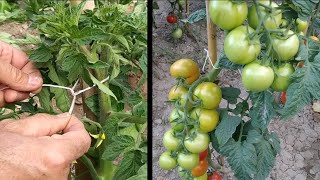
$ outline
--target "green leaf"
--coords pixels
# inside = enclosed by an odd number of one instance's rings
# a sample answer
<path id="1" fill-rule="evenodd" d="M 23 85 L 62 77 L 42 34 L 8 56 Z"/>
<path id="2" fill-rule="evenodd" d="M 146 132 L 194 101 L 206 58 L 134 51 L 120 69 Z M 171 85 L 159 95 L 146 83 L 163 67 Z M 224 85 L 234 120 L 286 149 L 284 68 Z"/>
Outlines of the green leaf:
<path id="1" fill-rule="evenodd" d="M 77 67 L 81 66 L 82 63 L 86 61 L 86 57 L 83 54 L 79 53 L 77 54 L 76 54 L 69 56 L 65 57 L 65 58 L 62 63 L 62 70 L 66 71 L 70 71 L 74 66 L 78 66 Z M 73 71 L 72 73 L 74 73 Z"/>
<path id="2" fill-rule="evenodd" d="M 241 118 L 236 116 L 229 116 L 227 112 L 223 111 L 220 116 L 221 121 L 220 122 L 216 128 L 215 133 L 216 136 L 220 147 L 227 143 L 230 138 L 231 138 L 237 127 L 240 123 L 241 122 Z"/>
<path id="3" fill-rule="evenodd" d="M 136 151 L 130 151 L 124 154 L 123 160 L 121 162 L 115 173 L 114 177 L 112 178 L 115 180 L 126 180 L 130 177 L 136 174 L 142 165 L 143 163 L 141 162 L 142 158 L 142 155 L 140 151 L 134 150 Z"/>
<path id="4" fill-rule="evenodd" d="M 31 52 L 30 57 L 29 55 L 29 60 L 35 62 L 46 62 L 50 60 L 53 56 L 50 51 L 51 50 L 46 47 L 47 46 L 41 45 L 39 48 Z"/>
<path id="5" fill-rule="evenodd" d="M 117 101 L 117 98 L 114 94 L 107 86 L 103 84 L 98 80 L 91 74 L 89 72 L 90 77 L 94 84 L 96 84 L 100 90 L 106 94 L 111 96 L 115 98 Z"/>
<path id="6" fill-rule="evenodd" d="M 68 112 L 70 108 L 70 100 L 66 90 L 57 88 L 50 87 L 50 91 L 55 94 L 56 103 L 58 108 L 63 112 Z M 59 76 L 58 75 L 56 71 L 53 66 L 54 65 L 48 64 L 49 71 L 48 76 L 51 80 L 59 85 L 60 85 L 64 86 L 65 84 L 61 78 L 63 77 Z"/>
<path id="7" fill-rule="evenodd" d="M 189 23 L 192 24 L 200 21 L 206 18 L 206 9 L 204 8 L 199 10 L 198 10 L 190 14 L 188 18 L 186 19 L 182 19 L 181 21 L 185 23 Z"/>
<path id="8" fill-rule="evenodd" d="M 256 151 L 254 146 L 246 141 L 242 142 L 237 142 L 233 139 L 230 139 L 220 150 L 221 154 L 227 157 L 227 160 L 231 168 L 234 172 L 236 177 L 240 180 L 245 180 L 252 179 L 254 174 L 256 174 L 257 170 L 256 166 L 257 164 L 257 156 Z"/>
<path id="9" fill-rule="evenodd" d="M 136 141 L 139 134 L 139 133 L 136 128 L 135 125 L 136 124 L 130 124 L 129 126 L 119 130 L 119 134 L 122 135 L 127 135 L 132 137 Z"/>
<path id="10" fill-rule="evenodd" d="M 110 67 L 110 65 L 104 62 L 99 60 L 100 61 L 98 61 L 93 64 L 90 63 L 85 66 L 89 68 L 92 69 L 99 69 L 106 68 Z"/>
<path id="11" fill-rule="evenodd" d="M 116 136 L 112 137 L 112 141 L 106 148 L 101 158 L 105 160 L 109 160 L 112 161 L 116 159 L 121 153 L 125 152 L 125 149 L 134 147 L 135 143 L 134 139 L 130 136 L 124 135 L 120 135 L 122 136 Z"/>
<path id="12" fill-rule="evenodd" d="M 273 94 L 269 91 L 262 91 L 264 92 L 250 94 L 250 97 L 253 103 L 253 105 L 251 109 L 250 110 L 249 115 L 251 119 L 252 122 L 251 122 L 253 126 L 258 128 L 265 129 L 267 128 L 271 120 L 276 114 L 276 112 L 274 106 L 275 101 L 274 100 Z"/>
<path id="13" fill-rule="evenodd" d="M 237 103 L 237 99 L 239 96 L 241 92 L 240 89 L 232 87 L 223 87 L 221 88 L 222 94 L 222 98 L 226 100 L 231 104 L 235 104 Z"/>
<path id="14" fill-rule="evenodd" d="M 90 27 L 84 27 L 83 29 L 79 30 L 77 30 L 77 33 L 74 33 L 72 39 L 78 43 L 79 45 L 83 45 L 88 44 L 92 41 L 95 40 L 102 40 L 106 38 L 106 34 L 102 29 Z"/>
<path id="15" fill-rule="evenodd" d="M 320 0 L 303 0 L 305 1 L 297 0 L 292 0 L 292 3 L 297 7 L 299 18 L 304 21 L 308 20 L 308 16 L 309 17 L 312 15 L 313 11 L 314 10 L 316 5 L 319 1 Z"/>
<path id="16" fill-rule="evenodd" d="M 280 152 L 281 148 L 280 144 L 280 140 L 276 133 L 272 132 L 271 134 L 267 134 L 265 138 L 270 143 L 273 148 L 275 154 L 281 153 Z"/>
<path id="17" fill-rule="evenodd" d="M 256 130 L 252 129 L 250 130 L 249 130 L 246 141 L 251 144 L 255 144 L 259 143 L 263 140 L 263 136 Z"/>
<path id="18" fill-rule="evenodd" d="M 239 102 L 236 106 L 236 108 L 234 108 L 231 112 L 235 114 L 235 115 L 239 115 L 239 114 L 243 115 L 249 108 L 249 105 L 247 101 L 241 101 L 243 102 Z"/>
<path id="19" fill-rule="evenodd" d="M 40 93 L 37 94 L 37 96 L 39 99 L 41 106 L 45 111 L 49 113 L 52 112 L 53 112 L 53 110 L 51 104 L 50 93 L 48 88 L 44 87 L 43 87 Z"/>
<path id="20" fill-rule="evenodd" d="M 118 35 L 109 33 L 108 35 L 112 37 L 110 38 L 116 41 L 117 41 L 129 51 L 130 49 L 127 39 L 122 35 Z"/>
<path id="21" fill-rule="evenodd" d="M 254 179 L 261 180 L 265 180 L 267 176 L 268 176 L 274 165 L 275 161 L 276 155 L 273 151 L 271 146 L 268 141 L 264 140 L 263 140 L 256 144 L 255 146 L 257 153 L 257 174 L 256 174 Z"/>
<path id="22" fill-rule="evenodd" d="M 86 104 L 89 109 L 97 116 L 99 116 L 100 110 L 99 106 L 99 102 L 98 95 L 93 95 L 91 96 L 86 98 L 85 101 Z"/>
<path id="23" fill-rule="evenodd" d="M 311 103 L 313 98 L 320 99 L 320 79 L 317 77 L 320 77 L 320 54 L 316 55 L 313 62 L 305 61 L 303 68 L 297 68 L 295 72 L 290 76 L 291 83 L 287 90 L 287 100 L 285 105 L 281 113 L 281 119 L 287 120 L 298 112 L 303 109 L 303 107 Z"/>
<path id="24" fill-rule="evenodd" d="M 128 180 L 147 180 L 147 164 L 146 164 L 142 166 L 141 166 L 139 170 L 138 169 L 138 174 L 127 179 Z"/>

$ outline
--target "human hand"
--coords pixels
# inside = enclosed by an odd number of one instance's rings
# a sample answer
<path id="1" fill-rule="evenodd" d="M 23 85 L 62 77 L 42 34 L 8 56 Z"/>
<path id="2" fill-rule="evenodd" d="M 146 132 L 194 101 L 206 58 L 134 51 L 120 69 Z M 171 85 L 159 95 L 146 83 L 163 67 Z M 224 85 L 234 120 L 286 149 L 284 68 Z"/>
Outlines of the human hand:
<path id="1" fill-rule="evenodd" d="M 68 113 L 65 113 L 60 115 L 37 114 L 20 120 L 4 120 L 0 122 L 0 179 L 21 180 L 28 179 L 33 179 L 60 180 L 67 179 L 71 163 L 87 152 L 90 146 L 91 140 L 81 121 Z M 62 132 L 62 134 L 57 134 L 58 132 Z"/>
<path id="2" fill-rule="evenodd" d="M 36 69 L 33 63 L 28 61 L 28 56 L 23 52 L 15 48 L 10 45 L 0 41 L 0 89 L 4 88 L 4 87 L 8 86 L 10 88 L 0 91 L 0 107 L 3 107 L 7 103 L 24 100 L 29 96 L 30 92 L 37 93 L 41 91 L 42 84 L 43 82 L 40 71 Z"/>

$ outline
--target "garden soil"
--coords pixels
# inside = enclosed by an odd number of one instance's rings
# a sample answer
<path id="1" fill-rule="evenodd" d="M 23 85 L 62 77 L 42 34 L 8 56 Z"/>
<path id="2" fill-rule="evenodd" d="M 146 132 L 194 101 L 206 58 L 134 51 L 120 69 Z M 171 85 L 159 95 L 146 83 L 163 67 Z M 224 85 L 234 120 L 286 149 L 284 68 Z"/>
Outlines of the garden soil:
<path id="1" fill-rule="evenodd" d="M 167 23 L 166 18 L 171 9 L 171 7 L 168 1 L 157 1 L 160 9 L 154 11 L 155 23 L 157 28 L 153 27 L 153 57 L 152 64 L 153 68 L 152 77 L 153 84 L 152 101 L 152 121 L 153 135 L 152 133 L 153 150 L 152 157 L 153 179 L 160 180 L 167 180 L 180 179 L 177 173 L 177 170 L 167 171 L 161 169 L 158 164 L 159 157 L 165 150 L 162 143 L 162 139 L 164 132 L 170 128 L 170 124 L 168 118 L 173 106 L 166 102 L 170 88 L 176 84 L 175 79 L 170 76 L 169 69 L 171 64 L 176 60 L 183 58 L 190 58 L 196 60 L 201 66 L 204 62 L 205 53 L 204 48 L 207 48 L 206 19 L 189 26 L 189 32 L 184 31 L 184 37 L 180 40 L 173 40 L 170 35 L 173 26 Z M 281 145 L 281 153 L 277 156 L 275 165 L 267 180 L 320 180 L 320 162 L 319 158 L 320 154 L 320 115 L 312 110 L 311 105 L 306 107 L 297 115 L 290 120 L 286 122 L 276 119 L 272 120 L 269 130 L 277 133 L 280 139 Z M 220 86 L 233 86 L 241 89 L 241 96 L 246 97 L 247 95 L 241 83 L 239 71 L 229 70 L 223 70 L 220 74 L 218 78 Z M 223 164 L 225 171 L 222 175 L 224 180 L 231 180 L 236 179 L 226 161 L 224 159 Z M 204 1 L 190 1 L 190 13 L 206 7 Z M 223 32 L 218 31 L 217 36 L 218 51 L 221 52 L 223 48 L 223 41 L 224 37 Z M 213 155 L 218 156 L 215 152 Z"/>

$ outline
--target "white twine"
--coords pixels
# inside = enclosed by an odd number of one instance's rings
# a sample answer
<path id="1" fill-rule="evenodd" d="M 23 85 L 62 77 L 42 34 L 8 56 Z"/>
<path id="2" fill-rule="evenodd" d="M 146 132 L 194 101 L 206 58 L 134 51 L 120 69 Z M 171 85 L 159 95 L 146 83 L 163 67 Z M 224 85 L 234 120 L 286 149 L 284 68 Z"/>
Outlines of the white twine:
<path id="1" fill-rule="evenodd" d="M 207 63 L 208 58 L 209 60 L 209 61 L 211 65 L 213 68 L 214 69 L 220 69 L 216 67 L 215 68 L 214 64 L 213 64 L 209 54 L 209 51 L 208 50 L 204 48 L 204 50 L 206 53 L 206 58 L 204 64 L 202 68 L 202 70 L 203 72 Z"/>
<path id="2" fill-rule="evenodd" d="M 63 86 L 48 84 L 44 84 L 41 86 L 46 87 L 51 87 L 56 88 L 65 89 L 69 91 L 70 91 L 70 92 L 73 97 L 72 102 L 70 108 L 68 112 L 71 114 L 72 114 L 75 104 L 76 98 L 77 96 L 95 87 L 96 85 L 95 83 L 93 86 L 89 87 L 86 88 L 78 91 L 75 91 L 75 89 L 78 83 L 79 83 L 79 78 L 72 87 L 73 88 Z M 108 79 L 109 81 L 109 76 L 106 78 L 99 82 L 102 83 L 103 83 L 107 81 Z M 1 88 L 0 91 L 7 89 L 9 89 L 10 88 L 6 86 L 6 87 Z"/>

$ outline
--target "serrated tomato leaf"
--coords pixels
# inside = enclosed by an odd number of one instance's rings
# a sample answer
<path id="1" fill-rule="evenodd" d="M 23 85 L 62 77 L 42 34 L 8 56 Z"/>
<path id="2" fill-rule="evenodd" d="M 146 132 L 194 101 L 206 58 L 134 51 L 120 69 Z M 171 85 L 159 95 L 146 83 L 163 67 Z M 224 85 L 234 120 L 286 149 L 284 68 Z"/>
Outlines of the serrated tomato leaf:
<path id="1" fill-rule="evenodd" d="M 107 86 L 103 84 L 98 80 L 91 74 L 89 73 L 91 79 L 93 83 L 97 85 L 100 90 L 106 94 L 111 96 L 114 97 L 117 101 L 117 98 L 114 94 Z"/>
<path id="2" fill-rule="evenodd" d="M 39 48 L 31 52 L 30 57 L 29 55 L 29 60 L 35 62 L 46 62 L 50 60 L 53 56 L 50 51 L 46 46 L 42 45 Z"/>
<path id="3" fill-rule="evenodd" d="M 249 130 L 246 141 L 251 144 L 256 144 L 262 141 L 263 140 L 263 136 L 256 130 L 254 129 L 250 129 L 252 130 Z"/>
<path id="4" fill-rule="evenodd" d="M 231 138 L 237 127 L 240 123 L 241 122 L 241 118 L 237 116 L 229 116 L 227 112 L 223 111 L 220 116 L 220 122 L 216 128 L 215 132 L 215 136 L 216 136 L 220 147 L 227 143 L 230 138 Z"/>
<path id="5" fill-rule="evenodd" d="M 134 147 L 135 143 L 135 140 L 130 136 L 126 135 L 122 135 L 120 136 L 116 136 L 112 137 L 112 142 L 107 146 L 106 147 L 103 154 L 101 158 L 106 160 L 110 160 L 111 161 L 116 159 L 120 154 L 125 152 L 125 149 Z"/>
<path id="6" fill-rule="evenodd" d="M 250 94 L 250 97 L 253 103 L 253 105 L 251 109 L 250 110 L 249 115 L 251 119 L 251 123 L 254 127 L 262 129 L 266 129 L 268 126 L 272 118 L 277 115 L 275 108 L 275 104 L 273 94 L 269 91 L 262 91 L 264 92 L 254 93 Z"/>
<path id="7" fill-rule="evenodd" d="M 255 144 L 256 152 L 257 150 L 257 174 L 256 174 L 254 179 L 261 180 L 265 180 L 267 176 L 268 176 L 274 165 L 275 161 L 276 155 L 273 150 L 271 144 L 270 146 L 269 142 L 263 139 L 259 142 L 260 143 Z"/>
<path id="8" fill-rule="evenodd" d="M 226 156 L 227 160 L 235 174 L 236 177 L 240 180 L 245 180 L 252 179 L 253 175 L 257 173 L 257 156 L 256 151 L 254 145 L 247 142 L 248 141 L 239 142 L 241 141 L 236 142 L 234 139 L 230 139 L 225 145 L 220 148 L 220 151 L 222 155 Z"/>
<path id="9" fill-rule="evenodd" d="M 223 87 L 221 88 L 222 94 L 222 98 L 226 100 L 231 104 L 236 104 L 237 102 L 237 100 L 241 92 L 240 89 L 232 87 Z"/>
<path id="10" fill-rule="evenodd" d="M 120 180 L 126 180 L 130 177 L 136 174 L 142 165 L 142 154 L 141 152 L 137 150 L 133 150 L 126 153 L 124 155 L 123 159 L 117 169 L 113 178 L 113 179 Z"/>

